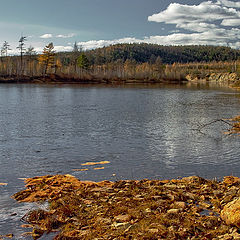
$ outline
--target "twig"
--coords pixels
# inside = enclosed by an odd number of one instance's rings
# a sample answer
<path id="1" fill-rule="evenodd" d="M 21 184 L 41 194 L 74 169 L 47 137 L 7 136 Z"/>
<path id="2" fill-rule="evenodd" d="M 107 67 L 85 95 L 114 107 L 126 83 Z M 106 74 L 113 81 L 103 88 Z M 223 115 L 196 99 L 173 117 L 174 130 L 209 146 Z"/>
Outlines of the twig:
<path id="1" fill-rule="evenodd" d="M 197 129 L 199 130 L 203 129 L 205 127 L 217 122 L 222 122 L 227 124 L 231 126 L 232 126 L 232 124 L 222 119 L 217 119 L 213 121 L 203 125 Z"/>

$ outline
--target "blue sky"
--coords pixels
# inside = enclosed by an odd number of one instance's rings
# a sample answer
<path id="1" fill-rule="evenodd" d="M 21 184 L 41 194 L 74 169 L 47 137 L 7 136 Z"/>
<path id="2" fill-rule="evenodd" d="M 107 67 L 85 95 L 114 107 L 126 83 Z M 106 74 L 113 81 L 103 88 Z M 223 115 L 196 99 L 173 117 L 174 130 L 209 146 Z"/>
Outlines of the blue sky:
<path id="1" fill-rule="evenodd" d="M 116 43 L 143 42 L 154 43 L 166 45 L 205 44 L 230 46 L 236 48 L 240 48 L 240 2 L 235 0 L 214 0 L 210 1 L 188 0 L 178 0 L 174 1 L 164 0 L 123 0 L 119 1 L 109 0 L 44 0 L 39 1 L 33 0 L 0 0 L 1 5 L 0 24 L 0 46 L 5 40 L 10 43 L 12 50 L 12 54 L 16 53 L 16 47 L 21 34 L 27 37 L 27 46 L 32 45 L 37 51 L 41 51 L 44 46 L 50 42 L 53 42 L 57 51 L 67 50 L 71 50 L 75 41 L 85 49 L 100 47 Z"/>

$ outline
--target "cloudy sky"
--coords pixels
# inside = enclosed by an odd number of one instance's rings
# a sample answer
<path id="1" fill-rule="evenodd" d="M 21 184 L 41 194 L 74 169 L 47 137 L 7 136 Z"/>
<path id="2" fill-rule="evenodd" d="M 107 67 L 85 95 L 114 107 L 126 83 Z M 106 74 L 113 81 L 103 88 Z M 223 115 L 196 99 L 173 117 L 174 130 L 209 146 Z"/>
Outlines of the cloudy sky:
<path id="1" fill-rule="evenodd" d="M 119 1 L 109 0 L 43 0 L 39 1 L 31 0 L 0 0 L 1 5 L 0 24 L 0 46 L 5 41 L 9 42 L 12 49 L 12 53 L 16 53 L 16 47 L 21 34 L 27 37 L 27 46 L 32 45 L 36 50 L 41 51 L 44 46 L 50 42 L 53 42 L 56 50 L 71 50 L 75 41 L 81 45 L 85 49 L 100 47 L 117 43 L 143 42 L 167 45 L 205 44 L 230 46 L 236 48 L 240 48 L 240 0 L 213 0 L 209 1 L 189 0 L 177 0 L 173 1 L 165 0 L 123 0 Z"/>

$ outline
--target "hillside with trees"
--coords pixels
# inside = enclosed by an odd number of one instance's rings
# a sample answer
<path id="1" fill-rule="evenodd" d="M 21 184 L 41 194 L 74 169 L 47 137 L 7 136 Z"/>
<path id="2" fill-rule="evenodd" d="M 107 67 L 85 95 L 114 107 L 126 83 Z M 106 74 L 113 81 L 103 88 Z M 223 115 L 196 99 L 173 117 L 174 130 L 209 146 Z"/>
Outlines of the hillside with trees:
<path id="1" fill-rule="evenodd" d="M 160 56 L 162 63 L 167 64 L 179 63 L 200 62 L 225 61 L 232 61 L 239 57 L 240 55 L 238 50 L 231 49 L 230 47 L 208 46 L 164 46 L 153 44 L 141 43 L 143 44 L 119 44 L 107 47 L 97 49 L 85 52 L 92 65 L 93 64 L 102 64 L 119 61 L 120 60 L 125 62 L 127 59 L 141 63 L 149 62 L 150 63 L 155 63 L 156 59 Z"/>

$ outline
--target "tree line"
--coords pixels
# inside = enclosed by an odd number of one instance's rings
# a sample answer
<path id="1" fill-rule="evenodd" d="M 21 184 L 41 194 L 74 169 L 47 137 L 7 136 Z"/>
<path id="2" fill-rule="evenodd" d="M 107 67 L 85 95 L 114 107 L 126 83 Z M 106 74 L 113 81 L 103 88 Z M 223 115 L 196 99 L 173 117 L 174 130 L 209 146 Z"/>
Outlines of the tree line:
<path id="1" fill-rule="evenodd" d="M 83 51 L 82 48 L 75 43 L 71 52 L 55 52 L 53 42 L 46 45 L 39 55 L 32 46 L 26 47 L 26 37 L 21 37 L 17 48 L 19 51 L 19 56 L 9 56 L 10 47 L 9 43 L 5 41 L 1 47 L 0 72 L 0 76 L 45 76 L 51 74 L 58 75 L 64 77 L 93 79 L 91 78 L 114 79 L 141 79 L 156 80 L 165 79 L 180 80 L 190 73 L 210 73 L 217 70 L 219 72 L 234 72 L 238 71 L 238 66 L 237 61 L 239 57 L 239 51 L 227 47 L 205 46 L 164 46 L 153 44 L 118 44 L 93 50 Z"/>

